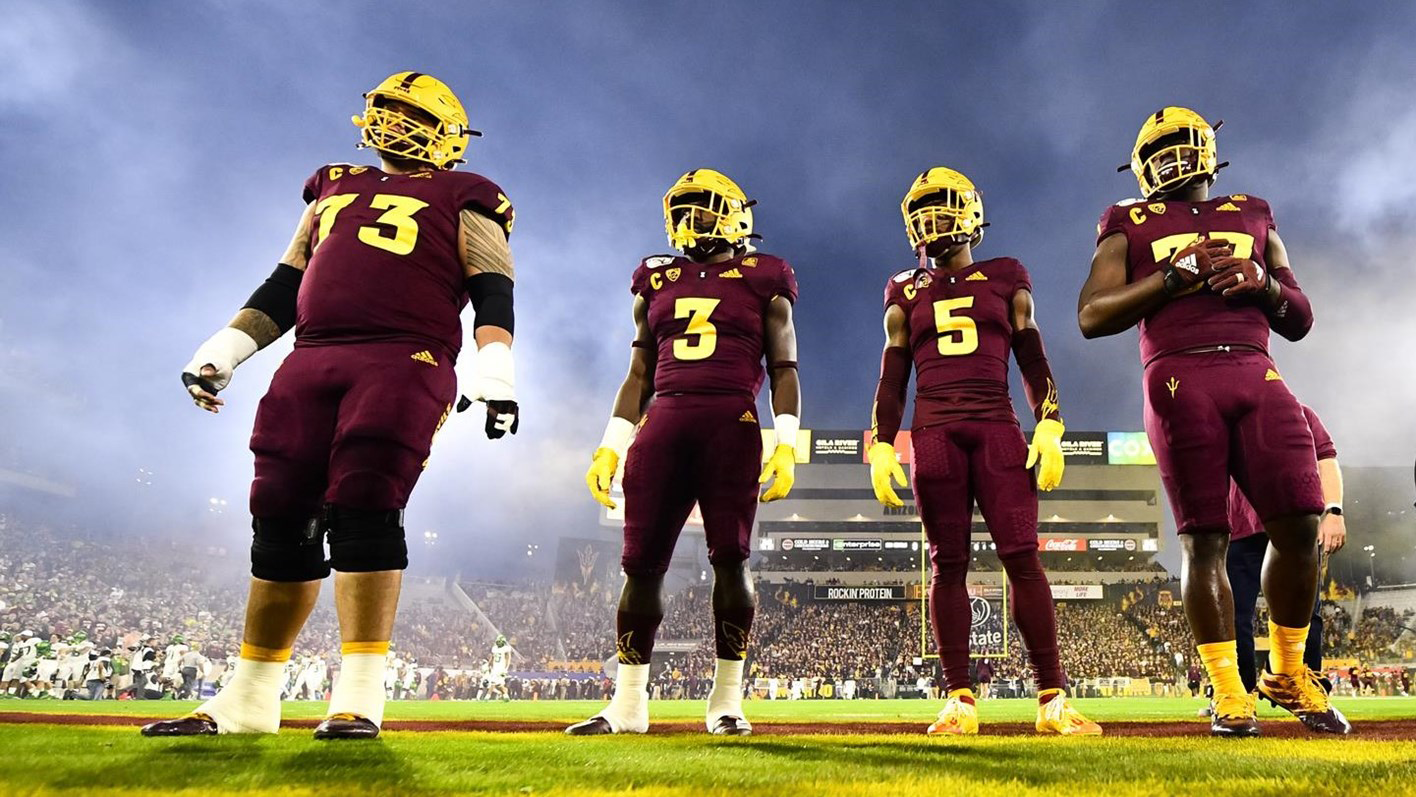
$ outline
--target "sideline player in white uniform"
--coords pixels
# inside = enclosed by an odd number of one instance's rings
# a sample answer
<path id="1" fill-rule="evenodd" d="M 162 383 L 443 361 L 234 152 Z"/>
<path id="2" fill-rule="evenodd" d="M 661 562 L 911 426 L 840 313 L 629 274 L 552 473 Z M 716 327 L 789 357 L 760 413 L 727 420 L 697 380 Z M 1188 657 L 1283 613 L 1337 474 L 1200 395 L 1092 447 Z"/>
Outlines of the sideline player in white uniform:
<path id="1" fill-rule="evenodd" d="M 499 699 L 505 702 L 511 700 L 506 685 L 507 676 L 511 665 L 513 650 L 507 641 L 505 635 L 498 635 L 491 652 L 491 662 L 487 677 L 489 695 L 489 699 Z"/>

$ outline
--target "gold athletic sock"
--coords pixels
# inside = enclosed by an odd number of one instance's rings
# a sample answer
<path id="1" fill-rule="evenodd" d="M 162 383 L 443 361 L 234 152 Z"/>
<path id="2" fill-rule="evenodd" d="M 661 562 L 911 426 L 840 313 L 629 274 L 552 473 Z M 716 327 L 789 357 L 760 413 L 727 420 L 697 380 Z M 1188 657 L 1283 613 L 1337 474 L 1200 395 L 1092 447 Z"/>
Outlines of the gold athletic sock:
<path id="1" fill-rule="evenodd" d="M 1200 644 L 1197 648 L 1216 695 L 1242 695 L 1246 694 L 1237 664 L 1236 641 L 1230 641 Z"/>
<path id="2" fill-rule="evenodd" d="M 290 659 L 292 654 L 292 648 L 276 649 L 259 647 L 243 641 L 241 645 L 239 659 L 253 662 L 278 663 L 282 664 Z"/>
<path id="3" fill-rule="evenodd" d="M 1279 626 L 1270 620 L 1269 625 L 1271 644 L 1269 662 L 1269 669 L 1276 674 L 1295 675 L 1304 669 L 1304 651 L 1310 627 L 1294 628 Z"/>

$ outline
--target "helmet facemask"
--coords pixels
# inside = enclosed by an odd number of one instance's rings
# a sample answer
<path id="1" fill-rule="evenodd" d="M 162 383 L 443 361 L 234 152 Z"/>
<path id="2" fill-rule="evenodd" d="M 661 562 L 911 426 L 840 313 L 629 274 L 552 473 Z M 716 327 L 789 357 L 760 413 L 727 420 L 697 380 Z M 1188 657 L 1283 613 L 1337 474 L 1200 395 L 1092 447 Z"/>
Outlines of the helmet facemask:
<path id="1" fill-rule="evenodd" d="M 360 146 L 376 149 L 385 157 L 426 163 L 438 169 L 451 169 L 461 162 L 471 136 L 480 136 L 479 132 L 470 129 L 466 113 L 458 99 L 445 84 L 430 76 L 414 72 L 402 72 L 389 77 L 365 95 L 365 113 L 351 119 L 361 130 Z"/>
<path id="2" fill-rule="evenodd" d="M 710 191 L 698 189 L 669 195 L 664 199 L 671 243 L 690 257 L 697 259 L 717 254 L 743 245 L 751 230 L 751 203 Z"/>
<path id="3" fill-rule="evenodd" d="M 1137 148 L 1130 166 L 1146 199 L 1152 199 L 1182 190 L 1198 182 L 1212 180 L 1223 164 L 1218 164 L 1215 134 L 1218 125 L 1211 127 L 1207 124 L 1182 122 L 1157 129 L 1151 139 Z"/>
<path id="4" fill-rule="evenodd" d="M 912 247 L 917 251 L 924 250 L 929 257 L 942 256 L 952 249 L 965 244 L 976 246 L 981 242 L 984 226 L 980 196 L 976 189 L 961 191 L 950 188 L 943 188 L 910 202 L 906 214 L 907 233 Z"/>

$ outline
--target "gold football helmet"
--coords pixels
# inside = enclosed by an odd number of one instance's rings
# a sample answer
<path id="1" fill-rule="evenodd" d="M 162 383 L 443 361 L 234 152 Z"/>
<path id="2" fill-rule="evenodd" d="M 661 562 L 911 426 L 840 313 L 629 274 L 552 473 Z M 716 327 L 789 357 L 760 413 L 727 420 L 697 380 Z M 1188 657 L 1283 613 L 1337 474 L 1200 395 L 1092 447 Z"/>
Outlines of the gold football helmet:
<path id="1" fill-rule="evenodd" d="M 753 226 L 752 201 L 748 200 L 741 188 L 724 174 L 711 169 L 696 169 L 681 176 L 663 197 L 663 208 L 667 235 L 671 245 L 681 251 L 707 240 L 719 240 L 734 246 L 743 245 L 752 234 Z"/>
<path id="2" fill-rule="evenodd" d="M 1199 176 L 1213 177 L 1225 164 L 1218 163 L 1215 134 L 1222 122 L 1212 126 L 1197 112 L 1184 107 L 1168 106 L 1150 115 L 1140 130 L 1133 148 L 1129 167 L 1137 179 L 1143 196 L 1148 199 L 1177 188 Z M 1124 171 L 1127 167 L 1122 165 L 1117 171 Z"/>
<path id="3" fill-rule="evenodd" d="M 460 101 L 448 86 L 430 75 L 407 71 L 392 75 L 365 94 L 366 106 L 364 114 L 352 116 L 352 122 L 362 130 L 361 147 L 369 147 L 391 156 L 426 162 L 439 169 L 451 169 L 462 162 L 470 137 L 482 134 L 469 128 L 466 113 Z M 393 106 L 392 102 L 402 103 L 421 112 L 427 118 L 417 118 Z"/>
<path id="4" fill-rule="evenodd" d="M 961 243 L 968 240 L 975 247 L 982 237 L 985 221 L 981 194 L 971 181 L 961 173 L 945 167 L 933 167 L 917 177 L 902 201 L 901 208 L 911 246 L 916 250 L 936 240 L 949 239 Z"/>

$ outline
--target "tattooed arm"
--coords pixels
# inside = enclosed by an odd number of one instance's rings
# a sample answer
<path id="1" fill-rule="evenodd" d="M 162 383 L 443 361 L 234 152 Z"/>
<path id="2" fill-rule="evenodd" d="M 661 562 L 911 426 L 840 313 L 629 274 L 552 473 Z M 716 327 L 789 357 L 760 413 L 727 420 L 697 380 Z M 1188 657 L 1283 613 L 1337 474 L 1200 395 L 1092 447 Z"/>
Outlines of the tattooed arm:
<path id="1" fill-rule="evenodd" d="M 305 210 L 289 245 L 275 271 L 251 296 L 245 305 L 226 326 L 201 345 L 183 371 L 183 382 L 197 406 L 215 413 L 225 402 L 215 395 L 229 384 L 234 369 L 257 351 L 269 345 L 294 326 L 298 289 L 308 262 L 315 207 L 312 203 Z"/>
<path id="2" fill-rule="evenodd" d="M 474 337 L 478 350 L 476 379 L 473 386 L 473 398 L 486 402 L 487 416 L 486 432 L 489 438 L 498 438 L 509 432 L 515 434 L 519 424 L 519 410 L 515 400 L 514 369 L 511 346 L 514 332 L 514 267 L 505 229 L 501 224 L 472 210 L 463 209 L 458 234 L 466 285 L 474 312 Z M 459 409 L 467 406 L 460 402 Z"/>

